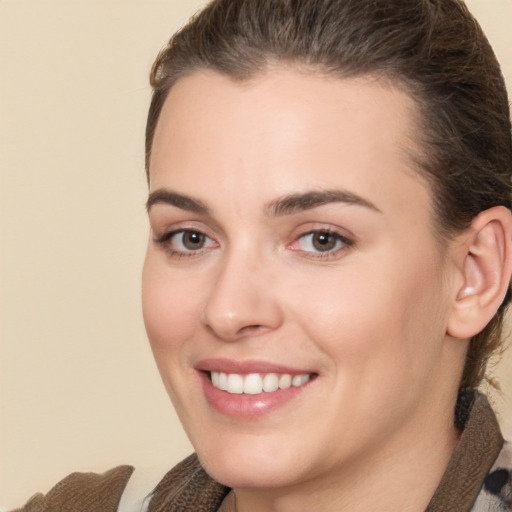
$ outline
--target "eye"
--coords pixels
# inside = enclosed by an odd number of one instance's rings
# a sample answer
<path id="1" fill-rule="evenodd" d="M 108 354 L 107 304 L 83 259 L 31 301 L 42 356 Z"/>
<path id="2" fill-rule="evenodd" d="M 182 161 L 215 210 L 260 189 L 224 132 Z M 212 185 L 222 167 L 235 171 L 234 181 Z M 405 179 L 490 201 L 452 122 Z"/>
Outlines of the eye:
<path id="1" fill-rule="evenodd" d="M 178 250 L 189 251 L 195 251 L 201 249 L 205 246 L 207 239 L 206 235 L 200 232 L 184 230 L 174 234 L 170 239 L 174 244 Z"/>
<path id="2" fill-rule="evenodd" d="M 209 237 L 205 234 L 199 231 L 187 229 L 183 229 L 167 233 L 157 240 L 157 243 L 164 246 L 173 255 L 187 255 L 216 246 L 216 243 Z"/>
<path id="3" fill-rule="evenodd" d="M 305 252 L 322 253 L 334 253 L 344 248 L 352 245 L 352 241 L 340 234 L 329 230 L 319 230 L 315 231 L 312 231 L 299 237 L 293 245 L 294 245 L 293 249 Z"/>

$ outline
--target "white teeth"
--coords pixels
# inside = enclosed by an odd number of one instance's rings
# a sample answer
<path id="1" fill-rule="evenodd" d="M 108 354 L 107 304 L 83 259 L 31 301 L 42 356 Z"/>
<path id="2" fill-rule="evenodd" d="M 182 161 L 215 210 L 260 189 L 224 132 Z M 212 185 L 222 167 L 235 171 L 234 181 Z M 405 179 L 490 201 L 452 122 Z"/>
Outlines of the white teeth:
<path id="1" fill-rule="evenodd" d="M 243 387 L 243 392 L 246 394 L 260 394 L 263 389 L 263 384 L 262 379 L 259 374 L 250 374 L 245 377 Z"/>
<path id="2" fill-rule="evenodd" d="M 237 374 L 228 374 L 227 379 L 227 389 L 228 393 L 235 394 L 242 394 L 244 390 L 244 379 L 241 375 Z"/>
<path id="3" fill-rule="evenodd" d="M 309 375 L 304 374 L 302 375 L 297 375 L 293 377 L 292 381 L 292 385 L 296 387 L 306 383 L 309 379 L 310 378 Z"/>
<path id="4" fill-rule="evenodd" d="M 311 374 L 292 375 L 288 374 L 279 374 L 271 373 L 262 375 L 257 373 L 242 375 L 234 373 L 211 372 L 211 381 L 214 387 L 232 394 L 249 394 L 253 395 L 265 392 L 272 392 L 281 389 L 287 389 L 293 386 L 301 386 L 310 380 Z"/>
<path id="5" fill-rule="evenodd" d="M 276 391 L 279 387 L 279 380 L 277 375 L 273 373 L 271 373 L 264 376 L 263 381 L 263 391 L 267 392 L 271 392 Z"/>
<path id="6" fill-rule="evenodd" d="M 291 387 L 292 379 L 291 375 L 287 374 L 284 374 L 280 376 L 278 385 L 280 389 L 286 389 L 290 387 Z"/>
<path id="7" fill-rule="evenodd" d="M 292 378 L 292 386 L 298 387 L 299 386 L 302 384 L 301 376 L 299 375 L 297 375 Z"/>
<path id="8" fill-rule="evenodd" d="M 218 388 L 222 390 L 227 391 L 228 388 L 227 375 L 226 373 L 218 373 L 218 376 L 219 374 L 218 383 Z M 212 372 L 212 376 L 215 373 L 217 373 L 217 372 Z"/>

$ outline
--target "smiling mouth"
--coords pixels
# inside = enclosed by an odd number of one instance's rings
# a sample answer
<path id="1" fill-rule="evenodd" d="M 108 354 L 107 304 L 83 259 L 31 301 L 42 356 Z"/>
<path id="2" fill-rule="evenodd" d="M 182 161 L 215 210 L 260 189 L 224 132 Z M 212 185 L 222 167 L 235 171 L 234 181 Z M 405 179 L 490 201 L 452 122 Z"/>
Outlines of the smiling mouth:
<path id="1" fill-rule="evenodd" d="M 284 390 L 293 387 L 299 387 L 310 381 L 316 375 L 307 373 L 298 375 L 271 373 L 262 374 L 258 373 L 242 374 L 211 371 L 209 374 L 213 387 L 231 394 L 239 394 L 256 395 L 264 393 L 271 393 L 280 390 Z"/>

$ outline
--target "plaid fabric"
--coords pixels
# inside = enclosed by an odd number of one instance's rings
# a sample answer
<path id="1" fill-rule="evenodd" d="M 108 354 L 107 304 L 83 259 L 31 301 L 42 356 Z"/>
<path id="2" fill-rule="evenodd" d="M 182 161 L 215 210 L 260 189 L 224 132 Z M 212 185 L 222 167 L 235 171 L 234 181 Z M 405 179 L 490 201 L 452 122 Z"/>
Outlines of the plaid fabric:
<path id="1" fill-rule="evenodd" d="M 506 512 L 512 510 L 512 443 L 506 442 L 503 447 L 489 474 L 486 478 L 471 512 Z"/>

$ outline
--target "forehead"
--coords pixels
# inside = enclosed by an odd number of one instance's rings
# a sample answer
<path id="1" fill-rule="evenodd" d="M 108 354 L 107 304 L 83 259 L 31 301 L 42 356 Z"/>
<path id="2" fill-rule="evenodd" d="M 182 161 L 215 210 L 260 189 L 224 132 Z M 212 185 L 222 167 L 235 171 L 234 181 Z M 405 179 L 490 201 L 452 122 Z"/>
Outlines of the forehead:
<path id="1" fill-rule="evenodd" d="M 155 134 L 150 165 L 150 189 L 172 186 L 207 195 L 230 186 L 233 195 L 257 196 L 259 192 L 278 195 L 294 192 L 298 189 L 343 187 L 359 194 L 382 195 L 396 187 L 398 181 L 404 186 L 400 194 L 393 196 L 406 204 L 412 191 L 408 185 L 426 187 L 410 155 L 419 154 L 417 122 L 418 110 L 413 98 L 387 81 L 366 77 L 343 79 L 284 68 L 277 69 L 248 81 L 239 82 L 211 71 L 200 71 L 179 80 L 171 90 L 162 110 Z"/>

